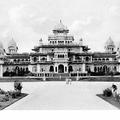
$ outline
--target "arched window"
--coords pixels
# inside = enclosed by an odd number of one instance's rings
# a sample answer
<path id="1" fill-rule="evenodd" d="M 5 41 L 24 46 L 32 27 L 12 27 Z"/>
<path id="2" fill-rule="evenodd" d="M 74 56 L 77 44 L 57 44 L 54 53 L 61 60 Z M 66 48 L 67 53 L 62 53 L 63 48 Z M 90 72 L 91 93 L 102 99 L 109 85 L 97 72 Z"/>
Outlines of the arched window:
<path id="1" fill-rule="evenodd" d="M 37 72 L 37 66 L 33 66 L 32 70 L 33 72 Z"/>
<path id="2" fill-rule="evenodd" d="M 89 57 L 86 57 L 86 58 L 87 63 L 90 59 Z"/>
<path id="3" fill-rule="evenodd" d="M 105 58 L 101 59 L 104 61 L 105 61 Z"/>
<path id="4" fill-rule="evenodd" d="M 33 59 L 34 62 L 37 62 L 37 58 L 35 56 Z"/>
<path id="5" fill-rule="evenodd" d="M 51 65 L 49 71 L 52 72 L 54 72 L 54 67 L 52 66 Z"/>
<path id="6" fill-rule="evenodd" d="M 97 72 L 97 67 L 94 67 L 94 72 Z"/>
<path id="7" fill-rule="evenodd" d="M 73 67 L 71 66 L 70 65 L 68 71 L 71 72 L 73 72 Z"/>
<path id="8" fill-rule="evenodd" d="M 116 72 L 117 71 L 117 67 L 115 65 L 114 67 L 114 71 Z"/>

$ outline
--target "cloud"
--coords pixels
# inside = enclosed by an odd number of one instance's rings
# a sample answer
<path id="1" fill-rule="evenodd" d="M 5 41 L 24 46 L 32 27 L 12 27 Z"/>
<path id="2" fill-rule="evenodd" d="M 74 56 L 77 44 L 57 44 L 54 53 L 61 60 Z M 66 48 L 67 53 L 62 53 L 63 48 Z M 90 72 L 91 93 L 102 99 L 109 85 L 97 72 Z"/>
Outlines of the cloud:
<path id="1" fill-rule="evenodd" d="M 119 16 L 120 18 L 120 7 L 116 5 L 114 5 L 110 7 L 109 10 L 109 14 L 115 16 Z"/>
<path id="2" fill-rule="evenodd" d="M 102 24 L 100 19 L 95 17 L 90 17 L 92 16 L 88 17 L 84 18 L 86 19 L 80 20 L 75 20 L 70 27 L 71 31 L 79 32 L 80 31 L 85 31 L 83 30 L 90 31 L 88 30 L 92 31 L 97 29 L 95 28 L 99 28 L 101 24 Z"/>
<path id="3" fill-rule="evenodd" d="M 114 39 L 112 40 L 120 40 L 120 28 L 117 26 L 120 26 L 120 10 L 119 6 L 120 2 L 119 0 L 112 0 L 108 1 L 104 0 L 98 1 L 100 0 L 75 0 L 77 1 L 72 0 L 68 1 L 69 0 L 49 0 L 48 2 L 40 0 L 5 0 L 1 2 L 0 3 L 0 39 L 3 41 L 9 41 L 11 36 L 11 32 L 13 32 L 13 35 L 18 44 L 21 51 L 29 51 L 37 44 L 38 40 L 42 37 L 44 37 L 43 41 L 46 42 L 47 40 L 48 35 L 51 34 L 52 28 L 59 22 L 59 18 L 63 20 L 63 23 L 67 24 L 68 27 L 77 40 L 82 36 L 85 40 L 86 44 L 87 44 L 94 50 L 102 50 L 105 42 L 110 34 Z M 97 45 L 98 47 L 95 46 Z"/>

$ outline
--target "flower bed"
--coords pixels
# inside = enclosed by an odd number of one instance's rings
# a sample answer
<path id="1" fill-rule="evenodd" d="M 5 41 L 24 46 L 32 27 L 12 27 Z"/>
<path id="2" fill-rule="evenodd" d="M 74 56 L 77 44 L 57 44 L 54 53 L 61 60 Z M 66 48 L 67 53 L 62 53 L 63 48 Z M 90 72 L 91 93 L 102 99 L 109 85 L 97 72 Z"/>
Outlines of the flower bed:
<path id="1" fill-rule="evenodd" d="M 0 110 L 1 110 L 7 107 L 15 102 L 16 102 L 26 96 L 27 96 L 27 94 L 14 91 L 9 91 L 5 92 L 5 91 L 0 89 Z"/>
<path id="2" fill-rule="evenodd" d="M 111 87 L 104 90 L 103 89 L 103 94 L 98 94 L 97 96 L 108 102 L 116 107 L 120 109 L 120 94 L 117 93 L 117 86 L 113 84 Z"/>
<path id="3" fill-rule="evenodd" d="M 114 106 L 118 108 L 119 110 L 120 108 L 120 101 L 119 101 L 112 96 L 110 97 L 103 96 L 103 94 L 97 94 L 97 96 L 109 103 Z"/>

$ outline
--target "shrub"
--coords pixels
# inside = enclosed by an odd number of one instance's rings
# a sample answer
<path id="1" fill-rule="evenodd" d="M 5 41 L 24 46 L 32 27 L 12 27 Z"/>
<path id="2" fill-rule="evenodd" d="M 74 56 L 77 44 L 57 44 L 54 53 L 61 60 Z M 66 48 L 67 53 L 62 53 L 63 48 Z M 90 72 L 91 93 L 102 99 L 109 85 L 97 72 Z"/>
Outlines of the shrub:
<path id="1" fill-rule="evenodd" d="M 3 96 L 0 96 L 0 102 L 4 102 L 9 101 L 9 97 L 5 95 L 1 95 Z"/>
<path id="2" fill-rule="evenodd" d="M 22 87 L 22 84 L 20 82 L 16 82 L 15 80 L 14 85 L 14 90 L 19 91 L 21 91 Z"/>
<path id="3" fill-rule="evenodd" d="M 110 97 L 112 96 L 112 92 L 111 89 L 108 88 L 103 91 L 103 96 Z"/>
<path id="4" fill-rule="evenodd" d="M 18 91 L 8 91 L 8 93 L 12 98 L 16 98 L 20 96 L 22 94 Z"/>

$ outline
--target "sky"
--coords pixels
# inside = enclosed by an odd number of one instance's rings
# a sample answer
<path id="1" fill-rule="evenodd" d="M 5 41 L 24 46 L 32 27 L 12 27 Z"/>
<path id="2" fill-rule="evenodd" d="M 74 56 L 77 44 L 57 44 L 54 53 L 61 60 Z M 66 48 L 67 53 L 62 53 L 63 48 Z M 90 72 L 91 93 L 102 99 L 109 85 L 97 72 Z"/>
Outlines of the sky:
<path id="1" fill-rule="evenodd" d="M 56 24 L 58 24 L 60 20 L 61 19 L 64 25 L 66 25 L 70 31 L 70 34 L 74 35 L 75 39 L 75 42 L 79 42 L 79 38 L 83 38 L 84 44 L 89 46 L 91 49 L 91 51 L 97 51 L 101 52 L 104 51 L 104 45 L 110 35 L 118 47 L 120 40 L 120 0 L 0 0 L 0 40 L 3 44 L 4 48 L 7 49 L 7 45 L 9 41 L 13 38 L 17 43 L 19 50 L 19 52 L 29 52 L 33 51 L 31 50 L 34 46 L 38 45 L 40 39 L 42 38 L 44 43 L 47 43 L 47 38 L 52 32 L 52 30 Z"/>

